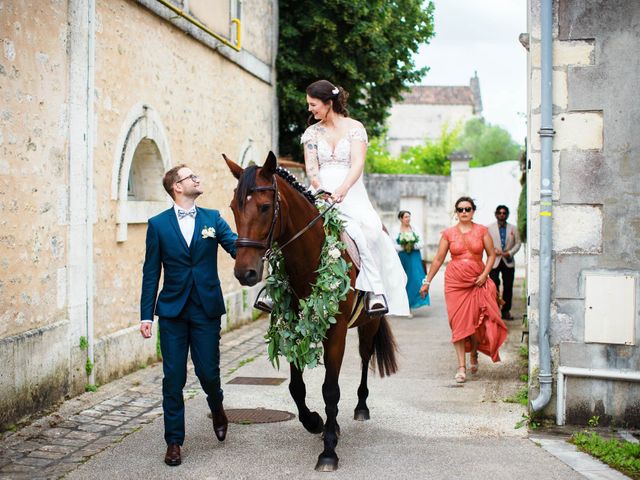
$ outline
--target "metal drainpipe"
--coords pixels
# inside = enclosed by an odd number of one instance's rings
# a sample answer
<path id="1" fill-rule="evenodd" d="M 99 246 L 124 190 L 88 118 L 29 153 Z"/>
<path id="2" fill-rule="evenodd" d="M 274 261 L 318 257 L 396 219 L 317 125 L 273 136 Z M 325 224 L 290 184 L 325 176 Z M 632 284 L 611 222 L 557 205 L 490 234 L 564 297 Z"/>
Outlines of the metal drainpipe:
<path id="1" fill-rule="evenodd" d="M 94 166 L 94 149 L 95 115 L 94 111 L 95 67 L 95 14 L 96 4 L 95 0 L 88 0 L 87 5 L 88 15 L 87 36 L 87 104 L 86 113 L 87 135 L 86 146 L 87 150 L 86 171 L 86 280 L 86 327 L 88 343 L 87 355 L 93 367 L 88 380 L 89 384 L 96 385 L 94 346 L 95 342 L 94 333 L 94 280 L 93 252 L 94 192 L 93 170 Z"/>
<path id="2" fill-rule="evenodd" d="M 552 40 L 553 4 L 552 0 L 541 0 L 541 127 L 539 133 L 541 144 L 540 224 L 539 281 L 539 336 L 538 334 L 540 372 L 538 377 L 540 385 L 540 391 L 538 397 L 531 401 L 531 408 L 535 411 L 539 411 L 547 405 L 551 397 L 552 389 L 551 358 L 549 339 L 549 332 L 551 297 L 552 221 L 552 145 L 554 133 L 552 122 Z"/>

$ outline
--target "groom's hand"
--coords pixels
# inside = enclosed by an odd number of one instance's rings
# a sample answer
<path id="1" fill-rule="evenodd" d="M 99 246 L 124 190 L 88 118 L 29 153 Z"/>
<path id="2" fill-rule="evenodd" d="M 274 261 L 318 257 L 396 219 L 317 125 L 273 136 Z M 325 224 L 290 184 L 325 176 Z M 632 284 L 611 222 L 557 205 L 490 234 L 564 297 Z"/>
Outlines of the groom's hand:
<path id="1" fill-rule="evenodd" d="M 140 326 L 140 330 L 141 334 L 144 338 L 150 338 L 152 335 L 152 323 L 150 322 L 141 322 Z"/>

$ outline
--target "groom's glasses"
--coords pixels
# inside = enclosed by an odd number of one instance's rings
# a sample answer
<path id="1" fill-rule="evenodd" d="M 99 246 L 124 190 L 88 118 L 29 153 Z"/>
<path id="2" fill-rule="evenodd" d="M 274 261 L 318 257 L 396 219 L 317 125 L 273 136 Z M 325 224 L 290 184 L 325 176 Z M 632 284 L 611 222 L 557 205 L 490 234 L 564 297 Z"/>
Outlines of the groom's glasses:
<path id="1" fill-rule="evenodd" d="M 176 184 L 179 183 L 183 182 L 184 180 L 191 179 L 194 183 L 198 181 L 200 177 L 198 175 L 192 174 L 191 174 L 175 182 Z"/>
<path id="2" fill-rule="evenodd" d="M 459 213 L 465 212 L 468 213 L 472 211 L 472 207 L 457 207 L 456 210 Z"/>

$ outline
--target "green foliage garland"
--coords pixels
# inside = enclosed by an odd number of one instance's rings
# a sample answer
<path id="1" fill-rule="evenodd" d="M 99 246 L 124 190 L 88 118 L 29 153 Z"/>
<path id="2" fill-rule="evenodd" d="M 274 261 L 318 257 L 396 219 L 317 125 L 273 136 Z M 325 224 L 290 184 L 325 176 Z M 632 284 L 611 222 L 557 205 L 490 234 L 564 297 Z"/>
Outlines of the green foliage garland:
<path id="1" fill-rule="evenodd" d="M 342 256 L 345 246 L 340 240 L 340 233 L 343 229 L 343 223 L 335 209 L 328 212 L 324 218 L 325 241 L 320 256 L 320 261 L 315 282 L 308 297 L 299 301 L 299 311 L 294 310 L 295 300 L 284 265 L 284 258 L 281 251 L 269 259 L 271 273 L 267 280 L 266 288 L 273 301 L 270 326 L 265 337 L 268 343 L 268 356 L 273 365 L 279 367 L 279 354 L 302 371 L 305 367 L 313 368 L 321 362 L 323 351 L 322 342 L 330 325 L 336 323 L 336 316 L 339 312 L 339 303 L 345 299 L 350 288 L 349 265 Z M 324 203 L 318 203 L 317 207 L 321 212 L 329 206 Z"/>

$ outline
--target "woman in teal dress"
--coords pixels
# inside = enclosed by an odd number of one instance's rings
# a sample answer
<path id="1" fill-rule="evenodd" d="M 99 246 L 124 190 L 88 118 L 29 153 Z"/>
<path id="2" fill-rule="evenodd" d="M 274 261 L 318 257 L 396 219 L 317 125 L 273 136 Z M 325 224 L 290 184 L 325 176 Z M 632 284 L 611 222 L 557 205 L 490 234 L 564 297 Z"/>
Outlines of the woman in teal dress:
<path id="1" fill-rule="evenodd" d="M 421 298 L 420 291 L 425 274 L 420 250 L 424 244 L 418 234 L 414 232 L 411 226 L 411 213 L 402 209 L 398 214 L 400 225 L 393 231 L 392 238 L 395 242 L 395 246 L 407 276 L 406 290 L 411 310 L 430 305 L 430 299 L 428 294 L 425 298 Z"/>

